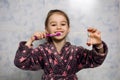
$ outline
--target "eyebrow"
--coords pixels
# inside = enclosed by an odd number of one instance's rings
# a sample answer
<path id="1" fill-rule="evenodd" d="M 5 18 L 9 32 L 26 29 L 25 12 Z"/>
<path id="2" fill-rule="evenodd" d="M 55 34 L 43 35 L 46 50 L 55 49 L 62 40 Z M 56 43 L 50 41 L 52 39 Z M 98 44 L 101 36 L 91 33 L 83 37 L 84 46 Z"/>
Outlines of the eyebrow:
<path id="1" fill-rule="evenodd" d="M 57 23 L 55 21 L 51 21 L 50 24 L 55 23 Z M 61 21 L 61 24 L 63 22 L 67 23 L 67 21 Z"/>

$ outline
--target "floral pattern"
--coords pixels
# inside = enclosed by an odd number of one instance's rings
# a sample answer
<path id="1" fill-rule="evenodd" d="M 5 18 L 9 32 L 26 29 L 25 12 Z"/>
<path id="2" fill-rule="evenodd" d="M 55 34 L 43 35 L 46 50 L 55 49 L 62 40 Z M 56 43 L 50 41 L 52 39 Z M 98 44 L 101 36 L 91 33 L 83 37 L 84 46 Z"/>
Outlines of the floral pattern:
<path id="1" fill-rule="evenodd" d="M 41 44 L 36 48 L 35 49 L 25 46 L 26 41 L 22 41 L 24 42 L 21 42 L 16 53 L 16 55 L 14 61 L 15 65 L 19 68 L 25 70 L 37 70 L 42 69 L 44 70 L 44 74 L 43 75 L 42 80 L 78 80 L 76 74 L 76 73 L 82 69 L 89 68 L 93 68 L 98 66 L 102 64 L 107 54 L 107 52 L 108 50 L 106 45 L 103 41 L 104 53 L 100 53 L 96 48 L 94 45 L 92 50 L 90 50 L 86 49 L 81 46 L 77 46 L 73 45 L 69 42 L 66 42 L 62 49 L 61 48 L 61 52 L 57 52 L 57 51 L 53 43 L 49 43 L 47 42 L 43 44 Z"/>

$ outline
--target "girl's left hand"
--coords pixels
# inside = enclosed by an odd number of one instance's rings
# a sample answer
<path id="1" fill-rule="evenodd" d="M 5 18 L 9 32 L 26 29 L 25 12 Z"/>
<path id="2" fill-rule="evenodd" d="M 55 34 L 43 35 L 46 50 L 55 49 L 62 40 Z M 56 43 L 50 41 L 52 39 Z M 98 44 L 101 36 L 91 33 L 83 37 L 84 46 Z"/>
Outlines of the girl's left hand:
<path id="1" fill-rule="evenodd" d="M 88 46 L 100 44 L 102 43 L 101 36 L 101 32 L 95 28 L 90 27 L 90 28 L 87 29 L 88 33 L 88 39 L 87 44 Z"/>

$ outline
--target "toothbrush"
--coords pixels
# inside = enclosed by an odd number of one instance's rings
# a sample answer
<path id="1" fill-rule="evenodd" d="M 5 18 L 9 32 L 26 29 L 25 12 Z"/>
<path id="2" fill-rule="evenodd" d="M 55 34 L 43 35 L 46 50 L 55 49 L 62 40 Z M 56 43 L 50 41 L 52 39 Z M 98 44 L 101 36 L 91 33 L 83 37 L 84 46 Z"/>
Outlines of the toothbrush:
<path id="1" fill-rule="evenodd" d="M 61 32 L 58 32 L 54 34 L 47 34 L 46 37 L 60 36 L 61 34 Z M 35 40 L 39 40 L 37 36 L 34 36 Z"/>
<path id="2" fill-rule="evenodd" d="M 46 37 L 51 37 L 56 36 L 60 36 L 61 34 L 62 33 L 58 32 L 54 34 L 47 34 Z"/>

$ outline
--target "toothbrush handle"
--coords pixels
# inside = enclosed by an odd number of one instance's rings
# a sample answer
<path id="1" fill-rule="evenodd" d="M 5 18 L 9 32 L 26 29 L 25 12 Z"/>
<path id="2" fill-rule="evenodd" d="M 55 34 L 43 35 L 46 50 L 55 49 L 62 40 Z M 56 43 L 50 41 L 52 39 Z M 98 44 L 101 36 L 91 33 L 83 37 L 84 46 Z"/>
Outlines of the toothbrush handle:
<path id="1" fill-rule="evenodd" d="M 46 34 L 46 37 L 49 37 L 56 36 L 56 34 Z M 35 40 L 39 40 L 37 36 L 34 36 Z"/>
<path id="2" fill-rule="evenodd" d="M 46 37 L 50 37 L 55 36 L 55 34 L 47 34 Z"/>

